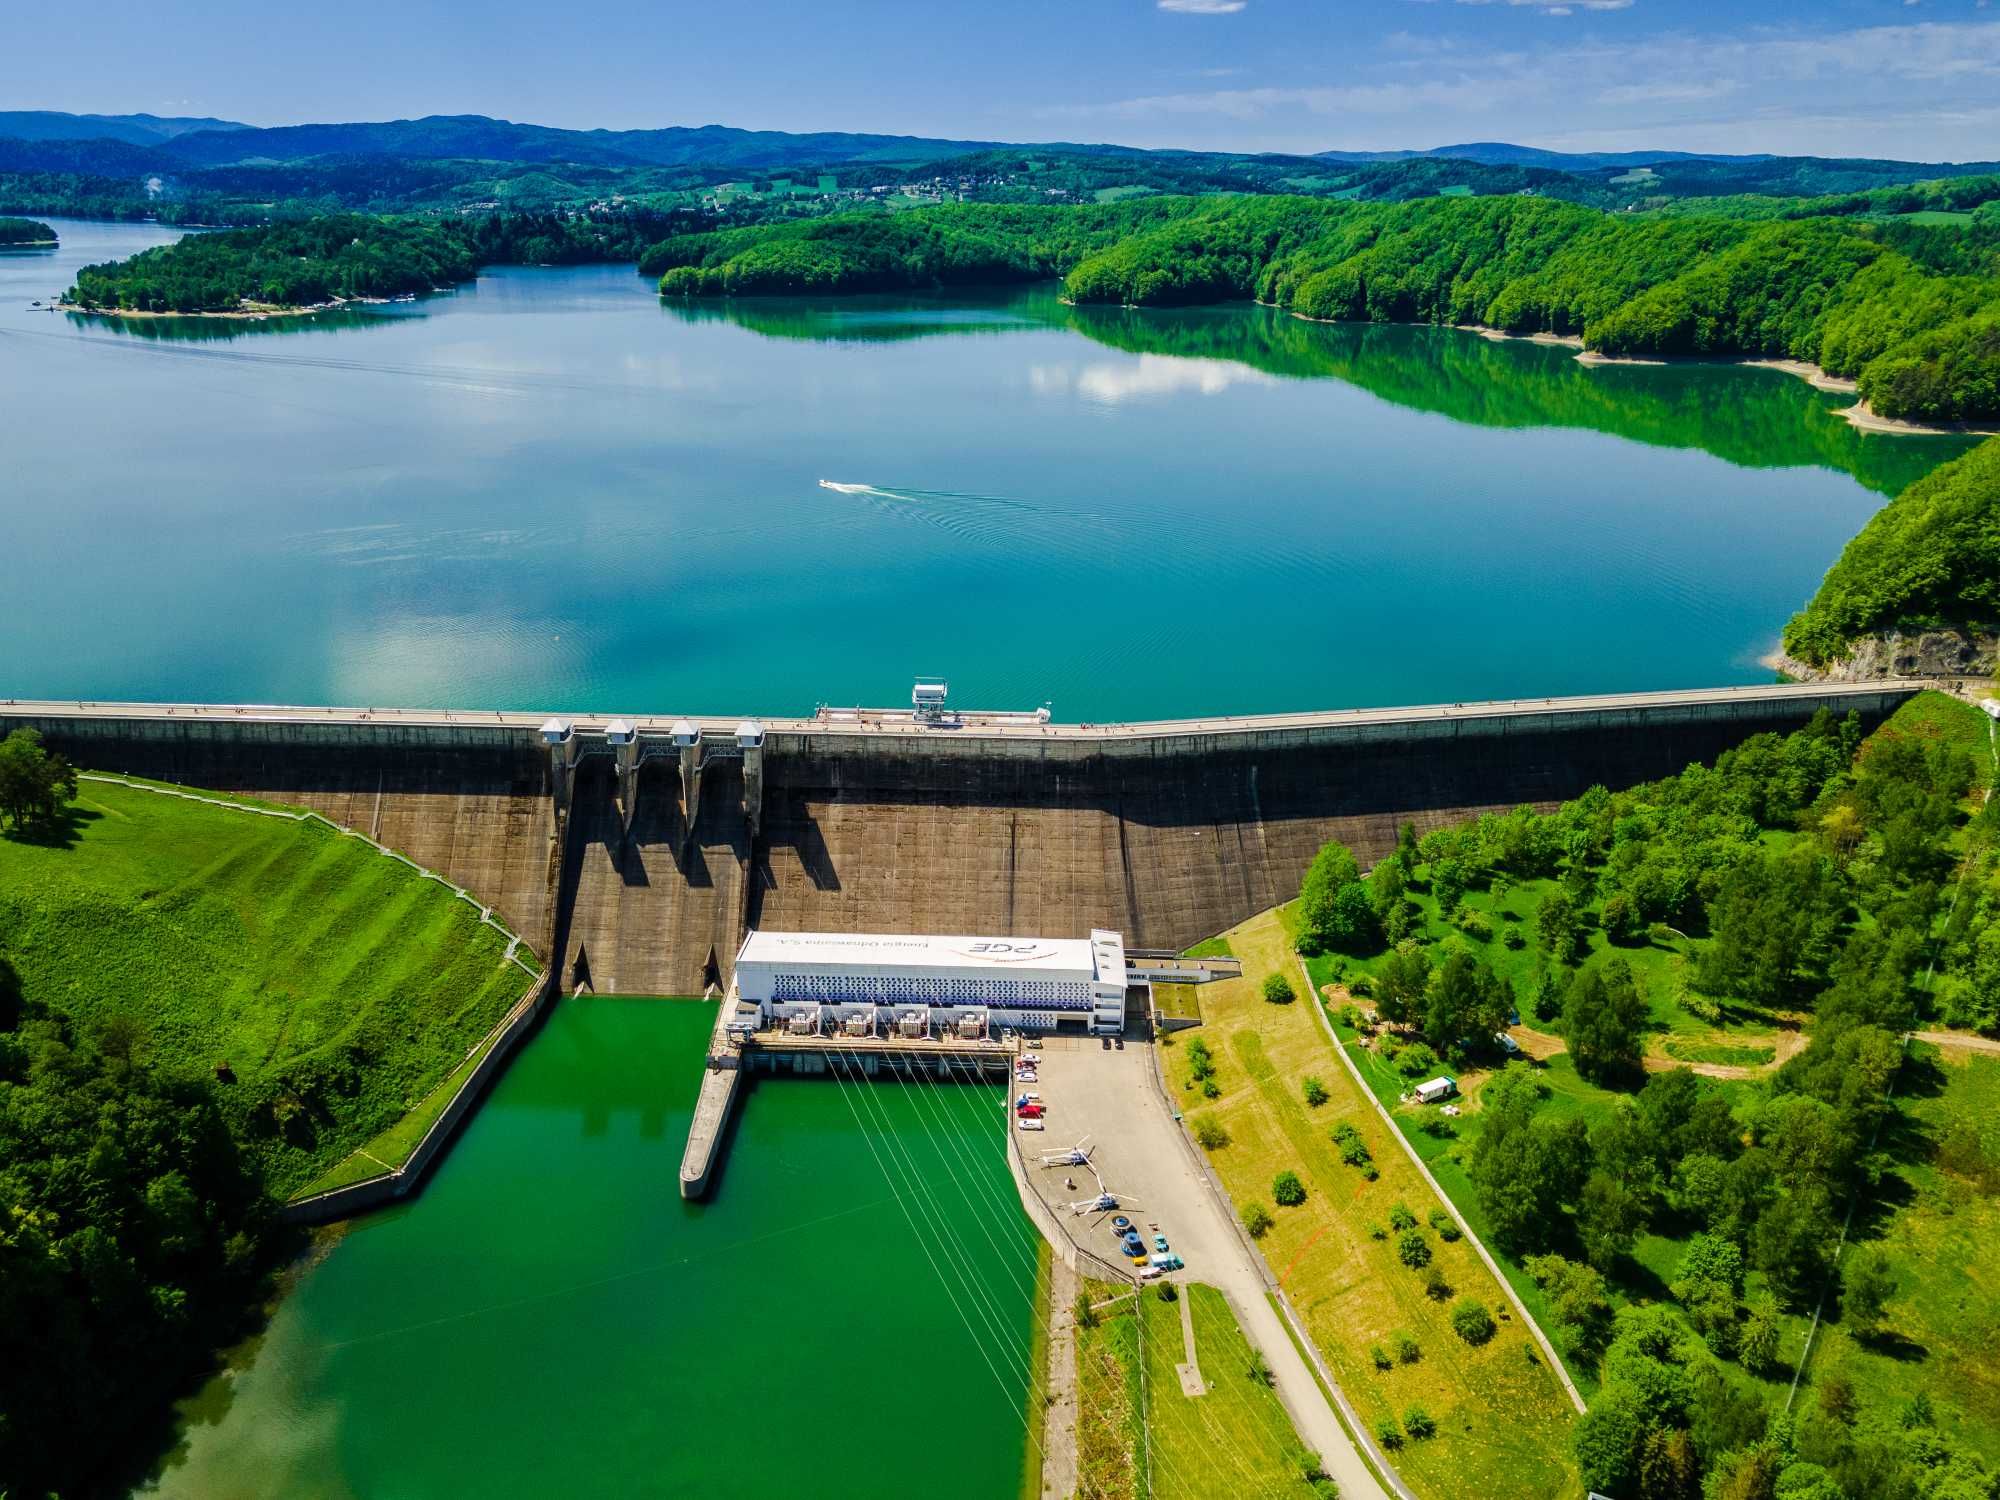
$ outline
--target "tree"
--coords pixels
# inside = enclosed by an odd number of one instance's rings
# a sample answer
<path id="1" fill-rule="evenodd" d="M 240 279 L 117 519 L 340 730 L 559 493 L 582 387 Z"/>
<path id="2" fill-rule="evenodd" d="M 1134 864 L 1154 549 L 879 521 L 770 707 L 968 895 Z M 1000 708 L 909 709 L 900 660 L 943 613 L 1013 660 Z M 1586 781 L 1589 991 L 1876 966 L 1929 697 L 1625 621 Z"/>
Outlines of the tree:
<path id="1" fill-rule="evenodd" d="M 1582 919 L 1576 902 L 1566 890 L 1559 889 L 1547 895 L 1536 915 L 1536 935 L 1544 950 L 1558 963 L 1572 963 L 1577 956 L 1583 939 Z"/>
<path id="2" fill-rule="evenodd" d="M 1643 1078 L 1642 1032 L 1649 1015 L 1628 962 L 1620 956 L 1580 972 L 1570 985 L 1565 998 L 1562 1027 L 1576 1071 L 1588 1080 L 1607 1087 L 1634 1084 Z"/>
<path id="3" fill-rule="evenodd" d="M 1355 881 L 1341 887 L 1334 895 L 1330 918 L 1322 934 L 1324 946 L 1343 953 L 1362 954 L 1375 952 L 1381 944 L 1381 917 L 1365 882 Z"/>
<path id="4" fill-rule="evenodd" d="M 1273 1182 L 1272 1194 L 1275 1202 L 1281 1206 L 1296 1206 L 1305 1202 L 1306 1191 L 1296 1172 L 1288 1169 L 1278 1173 Z"/>
<path id="5" fill-rule="evenodd" d="M 1614 1310 L 1604 1276 L 1593 1267 L 1569 1261 L 1558 1255 L 1549 1254 L 1531 1257 L 1526 1263 L 1527 1272 L 1547 1296 L 1557 1325 L 1557 1337 L 1568 1352 L 1593 1361 L 1611 1337 Z"/>
<path id="6" fill-rule="evenodd" d="M 44 749 L 39 731 L 25 726 L 12 731 L 0 744 L 0 807 L 18 832 L 54 823 L 78 792 L 78 775 L 63 756 Z"/>
<path id="7" fill-rule="evenodd" d="M 1360 881 L 1359 866 L 1351 852 L 1339 841 L 1329 841 L 1318 850 L 1302 881 L 1298 906 L 1301 946 L 1309 951 L 1320 951 L 1329 946 L 1336 921 L 1335 898 L 1343 889 Z"/>
<path id="8" fill-rule="evenodd" d="M 1405 1024 L 1417 1019 L 1422 1013 L 1422 1005 L 1432 966 L 1426 950 L 1414 941 L 1405 941 L 1384 958 L 1376 975 L 1375 994 L 1378 1015 L 1393 1024 Z"/>
<path id="9" fill-rule="evenodd" d="M 1643 1225 L 1646 1215 L 1636 1197 L 1626 1185 L 1606 1171 L 1594 1170 L 1587 1178 L 1577 1203 L 1576 1215 L 1577 1229 L 1587 1262 L 1601 1270 L 1610 1268 L 1618 1258 L 1631 1250 L 1637 1230 Z"/>
<path id="10" fill-rule="evenodd" d="M 1690 1237 L 1671 1288 L 1712 1351 L 1726 1354 L 1736 1332 L 1738 1300 L 1741 1294 L 1744 1270 L 1741 1250 L 1733 1242 L 1711 1234 L 1698 1233 Z"/>
<path id="11" fill-rule="evenodd" d="M 1273 972 L 1266 975 L 1262 982 L 1261 989 L 1262 998 L 1268 1003 L 1279 1004 L 1291 1004 L 1295 999 L 1295 991 L 1289 977 L 1282 972 Z"/>
<path id="12" fill-rule="evenodd" d="M 1467 1038 L 1487 1036 L 1503 1028 L 1515 1002 L 1510 985 L 1487 966 L 1463 950 L 1453 947 L 1429 976 L 1422 998 L 1421 1028 L 1436 1046 L 1446 1049 L 1463 1043 Z"/>
<path id="13" fill-rule="evenodd" d="M 1559 1119 L 1538 1115 L 1542 1101 L 1540 1085 L 1524 1070 L 1505 1070 L 1488 1084 L 1483 1095 L 1483 1127 L 1473 1147 L 1469 1168 L 1495 1243 L 1515 1254 L 1544 1250 L 1566 1222 L 1563 1208 L 1574 1200 L 1590 1170 L 1590 1151 L 1586 1126 L 1576 1117 Z"/>
<path id="14" fill-rule="evenodd" d="M 1452 1306 L 1450 1317 L 1454 1331 L 1468 1344 L 1479 1346 L 1489 1342 L 1497 1329 L 1493 1318 L 1482 1302 L 1470 1297 L 1462 1297 Z"/>
<path id="15" fill-rule="evenodd" d="M 1749 1300 L 1746 1315 L 1738 1331 L 1736 1342 L 1738 1359 L 1746 1370 L 1757 1375 L 1768 1373 L 1776 1364 L 1782 1329 L 1776 1300 L 1767 1293 L 1760 1293 Z"/>
<path id="16" fill-rule="evenodd" d="M 1853 1321 L 1858 1330 L 1870 1334 L 1878 1328 L 1887 1304 L 1897 1289 L 1897 1280 L 1890 1259 L 1877 1247 L 1869 1246 L 1860 1251 L 1848 1266 L 1843 1277 L 1841 1306 L 1844 1317 Z"/>
<path id="17" fill-rule="evenodd" d="M 1469 885 L 1470 877 L 1463 861 L 1455 857 L 1446 856 L 1430 861 L 1430 889 L 1440 914 L 1447 916 L 1457 908 Z"/>
<path id="18" fill-rule="evenodd" d="M 1203 1149 L 1212 1151 L 1228 1146 L 1230 1138 L 1225 1128 L 1211 1115 L 1203 1114 L 1193 1121 L 1193 1130 L 1196 1141 Z"/>
<path id="19" fill-rule="evenodd" d="M 1397 1245 L 1399 1258 L 1405 1266 L 1420 1270 L 1429 1264 L 1432 1258 L 1432 1252 L 1428 1242 L 1419 1230 L 1411 1229 L 1403 1232 L 1398 1236 Z"/>
<path id="20" fill-rule="evenodd" d="M 1325 1104 L 1330 1096 L 1328 1091 L 1322 1080 L 1316 1076 L 1308 1075 L 1302 1082 L 1302 1096 L 1308 1107 L 1317 1108 Z"/>
<path id="21" fill-rule="evenodd" d="M 1244 1205 L 1240 1215 L 1244 1226 L 1253 1239 L 1261 1238 L 1272 1227 L 1274 1220 L 1269 1210 L 1260 1203 L 1252 1202 Z"/>

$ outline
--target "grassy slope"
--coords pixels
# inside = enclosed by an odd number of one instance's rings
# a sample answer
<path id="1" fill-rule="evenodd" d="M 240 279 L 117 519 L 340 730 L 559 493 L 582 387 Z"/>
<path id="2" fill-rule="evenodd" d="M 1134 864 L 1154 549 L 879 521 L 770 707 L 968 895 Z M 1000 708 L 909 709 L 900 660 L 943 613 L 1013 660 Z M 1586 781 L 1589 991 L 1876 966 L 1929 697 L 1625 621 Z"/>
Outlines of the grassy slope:
<path id="1" fill-rule="evenodd" d="M 159 1060 L 204 1072 L 227 1060 L 238 1081 L 222 1090 L 225 1104 L 256 1137 L 251 1100 L 269 1096 L 280 1079 L 366 1051 L 356 1093 L 334 1098 L 297 1145 L 264 1135 L 260 1148 L 273 1189 L 289 1193 L 395 1122 L 454 1068 L 523 991 L 527 976 L 501 959 L 507 940 L 446 888 L 321 825 L 258 817 L 103 783 L 85 783 L 68 847 L 0 841 L 0 933 L 26 992 L 95 1023 L 123 1016 L 138 1024 L 142 1047 Z"/>
<path id="2" fill-rule="evenodd" d="M 1899 1151 L 1884 1197 L 1895 1209 L 1878 1224 L 1856 1224 L 1856 1243 L 1874 1243 L 1890 1256 L 1899 1281 L 1877 1336 L 1863 1337 L 1837 1321 L 1823 1324 L 1809 1370 L 1815 1384 L 1838 1372 L 1852 1382 L 1859 1410 L 1896 1412 L 1919 1388 L 1928 1394 L 1940 1417 L 1939 1426 L 1995 1464 L 2000 1464 L 2000 1346 L 2000 1057 L 1920 1047 L 1920 1059 L 1933 1065 L 1906 1107 L 1917 1125 L 1908 1150 Z M 1948 1150 L 1940 1161 L 1933 1154 L 1954 1127 L 1983 1142 L 1983 1170 Z"/>
<path id="3" fill-rule="evenodd" d="M 1277 1221 L 1262 1245 L 1322 1353 L 1366 1422 L 1422 1404 L 1440 1424 L 1436 1440 L 1408 1445 L 1393 1462 L 1420 1494 L 1540 1497 L 1574 1493 L 1580 1489 L 1562 1435 L 1574 1413 L 1551 1371 L 1527 1357 L 1531 1341 L 1467 1243 L 1444 1243 L 1426 1228 L 1435 1261 L 1455 1289 L 1492 1306 L 1502 1331 L 1483 1350 L 1468 1347 L 1449 1327 L 1447 1303 L 1428 1299 L 1418 1274 L 1401 1265 L 1392 1239 L 1376 1241 L 1369 1232 L 1401 1201 L 1424 1220 L 1438 1201 L 1372 1114 L 1306 1005 L 1270 1006 L 1256 993 L 1263 976 L 1290 967 L 1290 944 L 1275 913 L 1267 913 L 1231 931 L 1231 951 L 1245 962 L 1244 978 L 1205 986 L 1203 1036 L 1217 1060 L 1222 1097 L 1207 1103 L 1195 1090 L 1181 1093 L 1185 1112 L 1216 1117 L 1231 1140 L 1209 1156 L 1235 1202 L 1271 1205 L 1270 1182 L 1285 1167 L 1297 1171 L 1309 1190 L 1305 1205 L 1274 1209 Z M 1380 1176 L 1372 1184 L 1340 1161 L 1328 1132 L 1343 1120 L 1354 1124 L 1368 1143 Z M 1423 1351 L 1418 1363 L 1377 1371 L 1369 1349 L 1409 1332 Z M 1300 1086 L 1307 1075 L 1320 1077 L 1331 1098 L 1316 1111 L 1304 1105 Z M 1170 1083 L 1185 1084 L 1185 1069 L 1171 1050 L 1165 1060 Z"/>
<path id="4" fill-rule="evenodd" d="M 1305 1451 L 1274 1391 L 1249 1377 L 1250 1349 L 1224 1296 L 1212 1287 L 1190 1284 L 1180 1289 L 1190 1300 L 1198 1361 L 1208 1394 L 1194 1399 L 1183 1394 L 1176 1372 L 1185 1352 L 1179 1304 L 1163 1302 L 1149 1288 L 1135 1305 L 1145 1320 L 1145 1431 L 1140 1433 L 1139 1331 L 1131 1298 L 1103 1310 L 1096 1329 L 1078 1328 L 1080 1493 L 1084 1500 L 1137 1495 L 1143 1491 L 1144 1441 L 1150 1438 L 1154 1494 L 1164 1497 L 1253 1496 L 1261 1500 L 1309 1500 L 1314 1493 L 1292 1455 Z M 1117 1294 L 1107 1283 L 1087 1283 L 1093 1298 Z"/>

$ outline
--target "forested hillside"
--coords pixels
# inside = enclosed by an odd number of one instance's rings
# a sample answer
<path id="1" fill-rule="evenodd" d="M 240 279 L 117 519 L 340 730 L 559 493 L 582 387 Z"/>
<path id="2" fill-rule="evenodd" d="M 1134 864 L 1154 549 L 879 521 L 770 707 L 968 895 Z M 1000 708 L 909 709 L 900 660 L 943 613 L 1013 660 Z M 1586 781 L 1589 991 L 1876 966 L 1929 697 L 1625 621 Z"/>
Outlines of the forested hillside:
<path id="1" fill-rule="evenodd" d="M 2000 228 L 1931 229 L 1833 217 L 1771 221 L 1690 216 L 1636 219 L 1536 197 L 1442 198 L 1387 205 L 1290 197 L 1143 200 L 1105 208 L 1022 210 L 946 207 L 891 218 L 851 216 L 682 237 L 649 250 L 641 268 L 660 273 L 665 296 L 857 291 L 1061 275 L 1074 302 L 1166 306 L 1256 298 L 1313 319 L 1482 324 L 1513 332 L 1573 335 L 1610 356 L 1790 357 L 1854 378 L 1878 414 L 1927 421 L 1984 420 L 2000 414 Z"/>
<path id="2" fill-rule="evenodd" d="M 2000 626 L 2000 438 L 1995 438 L 1921 479 L 1876 514 L 1844 550 L 1806 609 L 1792 618 L 1783 636 L 1787 653 L 1818 667 L 1841 657 L 1857 638 L 1877 630 Z"/>
<path id="3" fill-rule="evenodd" d="M 0 217 L 0 246 L 43 245 L 54 245 L 57 241 L 56 231 L 48 224 L 28 219 L 9 217 Z"/>
<path id="4" fill-rule="evenodd" d="M 1992 1264 L 1982 1243 L 1973 1264 L 1911 1261 L 1893 1250 L 1957 1211 L 1947 1201 L 1913 1202 L 1907 1182 L 1940 1173 L 1958 1180 L 1968 1213 L 2000 1182 L 2000 1143 L 1978 1118 L 1938 1135 L 1911 1126 L 1904 1100 L 1937 1096 L 1945 1074 L 1905 1036 L 1926 1025 L 2000 1025 L 2000 803 L 1985 799 L 1996 774 L 1985 720 L 1966 704 L 1916 699 L 1864 743 L 1859 723 L 1824 715 L 1792 736 L 1763 735 L 1676 777 L 1614 793 L 1598 788 L 1546 815 L 1527 808 L 1405 838 L 1366 878 L 1338 844 L 1322 849 L 1295 907 L 1297 935 L 1359 1061 L 1481 1236 L 1506 1258 L 1574 1371 L 1597 1385 L 1575 1439 L 1585 1483 L 1612 1496 L 1853 1500 L 1992 1496 L 1999 1441 L 1987 1392 L 1948 1373 L 1987 1356 L 1965 1318 L 1934 1325 L 1928 1307 L 1978 1303 Z M 1443 1070 L 1460 1075 L 1467 1105 L 1455 1118 L 1397 1100 L 1397 1091 Z M 1824 1349 L 1795 1405 L 1787 1393 L 1812 1327 Z M 1512 1061 L 1494 1043 L 1517 1005 L 1526 1048 Z"/>
<path id="5" fill-rule="evenodd" d="M 342 214 L 215 234 L 194 235 L 125 260 L 82 268 L 69 300 L 87 310 L 193 313 L 235 311 L 246 306 L 301 308 L 357 298 L 384 298 L 439 289 L 471 279 L 483 265 L 501 263 L 564 264 L 635 259 L 643 244 L 676 226 L 674 215 L 506 215 L 444 220 L 397 219 Z"/>

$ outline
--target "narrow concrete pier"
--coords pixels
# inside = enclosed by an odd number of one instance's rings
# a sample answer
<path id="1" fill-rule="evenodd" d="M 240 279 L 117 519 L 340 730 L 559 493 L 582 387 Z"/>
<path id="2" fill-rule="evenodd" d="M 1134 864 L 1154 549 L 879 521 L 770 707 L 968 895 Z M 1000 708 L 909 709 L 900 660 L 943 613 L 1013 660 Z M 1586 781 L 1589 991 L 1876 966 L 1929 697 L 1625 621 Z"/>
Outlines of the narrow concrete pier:
<path id="1" fill-rule="evenodd" d="M 727 1028 L 735 1016 L 736 1002 L 727 999 L 718 1009 L 681 1170 L 681 1196 L 692 1201 L 705 1195 L 743 1076 L 741 1053 L 731 1046 Z"/>

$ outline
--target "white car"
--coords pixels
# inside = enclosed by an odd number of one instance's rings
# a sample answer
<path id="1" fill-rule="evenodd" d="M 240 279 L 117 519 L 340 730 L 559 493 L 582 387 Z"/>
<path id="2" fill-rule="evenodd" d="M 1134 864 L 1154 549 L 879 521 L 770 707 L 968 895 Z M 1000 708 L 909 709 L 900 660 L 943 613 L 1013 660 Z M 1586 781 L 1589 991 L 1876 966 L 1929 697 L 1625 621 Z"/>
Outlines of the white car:
<path id="1" fill-rule="evenodd" d="M 1018 1122 L 1018 1128 L 1023 1131 L 1041 1131 L 1045 1129 L 1045 1122 L 1040 1118 L 1021 1118 Z"/>

